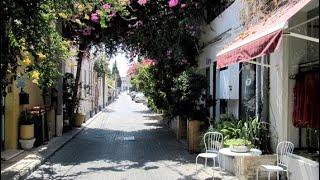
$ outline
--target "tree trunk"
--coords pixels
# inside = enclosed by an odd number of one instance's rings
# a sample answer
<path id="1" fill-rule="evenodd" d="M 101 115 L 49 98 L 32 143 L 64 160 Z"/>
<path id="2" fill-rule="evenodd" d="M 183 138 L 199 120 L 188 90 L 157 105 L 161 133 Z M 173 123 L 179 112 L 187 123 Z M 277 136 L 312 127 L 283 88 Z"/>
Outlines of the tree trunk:
<path id="1" fill-rule="evenodd" d="M 71 117 L 69 121 L 71 126 L 73 127 L 74 125 L 75 111 L 79 111 L 76 109 L 78 109 L 77 107 L 79 104 L 80 99 L 78 96 L 79 82 L 80 81 L 81 69 L 83 57 L 84 51 L 86 47 L 87 46 L 83 43 L 80 43 L 79 45 L 78 60 L 77 65 L 77 69 L 75 81 L 74 85 L 72 89 L 73 92 L 72 97 L 72 101 L 73 99 L 69 112 L 72 114 L 68 117 Z"/>
<path id="2" fill-rule="evenodd" d="M 106 105 L 105 100 L 105 92 L 106 94 L 105 89 L 105 75 L 103 75 L 102 80 L 103 92 L 102 90 L 103 94 L 103 108 L 105 108 L 105 103 Z"/>

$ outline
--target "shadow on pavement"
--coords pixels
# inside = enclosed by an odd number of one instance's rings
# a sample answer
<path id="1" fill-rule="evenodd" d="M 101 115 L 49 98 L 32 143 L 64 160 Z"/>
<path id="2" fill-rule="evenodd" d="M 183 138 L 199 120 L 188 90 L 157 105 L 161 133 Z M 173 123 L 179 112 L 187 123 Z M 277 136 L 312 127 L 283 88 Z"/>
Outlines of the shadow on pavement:
<path id="1" fill-rule="evenodd" d="M 102 172 L 122 172 L 135 169 L 152 170 L 165 166 L 165 168 L 169 168 L 184 177 L 183 179 L 195 179 L 195 172 L 188 176 L 185 176 L 185 172 L 180 172 L 181 170 L 175 167 L 187 164 L 194 163 L 195 156 L 188 153 L 178 141 L 174 138 L 174 134 L 165 127 L 158 123 L 144 123 L 148 129 L 127 132 L 121 131 L 117 131 L 109 129 L 91 128 L 87 128 L 74 139 L 67 144 L 53 156 L 39 169 L 40 173 L 30 176 L 29 179 L 72 179 L 80 175 Z M 64 175 L 58 174 L 53 166 L 57 164 L 63 167 L 71 166 L 71 168 L 77 169 L 77 172 L 72 173 L 72 169 L 66 171 Z M 134 140 L 129 141 L 123 140 L 118 137 L 129 137 L 134 135 Z M 154 126 L 155 128 L 150 128 L 147 126 Z"/>

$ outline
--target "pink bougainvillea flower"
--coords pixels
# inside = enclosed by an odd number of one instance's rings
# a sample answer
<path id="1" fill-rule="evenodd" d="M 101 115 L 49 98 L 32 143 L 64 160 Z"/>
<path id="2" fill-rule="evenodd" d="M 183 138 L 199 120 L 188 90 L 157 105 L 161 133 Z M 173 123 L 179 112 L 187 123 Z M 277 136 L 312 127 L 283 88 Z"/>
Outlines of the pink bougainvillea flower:
<path id="1" fill-rule="evenodd" d="M 147 0 L 138 0 L 138 3 L 141 5 L 145 5 L 147 2 Z"/>
<path id="2" fill-rule="evenodd" d="M 180 0 L 171 0 L 168 2 L 169 6 L 170 7 L 174 7 L 178 5 L 179 1 Z"/>
<path id="3" fill-rule="evenodd" d="M 188 4 L 181 4 L 181 8 L 185 8 L 187 5 Z"/>
<path id="4" fill-rule="evenodd" d="M 88 27 L 86 27 L 83 31 L 83 35 L 85 36 L 89 36 L 91 33 L 91 29 Z"/>
<path id="5" fill-rule="evenodd" d="M 156 61 L 152 59 L 147 58 L 142 61 L 142 65 L 151 66 L 156 64 Z"/>
<path id="6" fill-rule="evenodd" d="M 168 55 L 166 56 L 170 56 L 172 54 L 172 50 L 167 50 L 166 54 Z"/>
<path id="7" fill-rule="evenodd" d="M 116 12 L 113 12 L 107 16 L 112 17 L 116 16 Z"/>
<path id="8" fill-rule="evenodd" d="M 181 65 L 185 65 L 189 63 L 188 62 L 186 59 L 182 59 L 180 63 Z"/>
<path id="9" fill-rule="evenodd" d="M 102 7 L 106 10 L 109 10 L 111 7 L 107 2 L 105 5 L 104 3 Z"/>
<path id="10" fill-rule="evenodd" d="M 95 23 L 99 22 L 99 18 L 97 13 L 92 13 L 91 16 L 91 21 L 95 22 Z"/>

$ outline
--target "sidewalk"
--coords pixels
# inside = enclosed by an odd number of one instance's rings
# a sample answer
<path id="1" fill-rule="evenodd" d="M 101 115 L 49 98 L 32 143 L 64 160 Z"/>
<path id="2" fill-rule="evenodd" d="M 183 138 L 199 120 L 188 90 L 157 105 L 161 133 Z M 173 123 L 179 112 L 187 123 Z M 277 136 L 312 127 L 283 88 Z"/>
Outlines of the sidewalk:
<path id="1" fill-rule="evenodd" d="M 1 179 L 5 180 L 9 180 L 24 179 L 28 176 L 51 156 L 62 147 L 71 140 L 92 122 L 102 111 L 101 111 L 95 115 L 84 123 L 83 123 L 81 127 L 71 130 L 59 137 L 55 137 L 49 141 L 47 145 L 42 145 L 29 151 L 25 151 L 21 154 L 11 160 L 7 161 L 1 161 Z"/>

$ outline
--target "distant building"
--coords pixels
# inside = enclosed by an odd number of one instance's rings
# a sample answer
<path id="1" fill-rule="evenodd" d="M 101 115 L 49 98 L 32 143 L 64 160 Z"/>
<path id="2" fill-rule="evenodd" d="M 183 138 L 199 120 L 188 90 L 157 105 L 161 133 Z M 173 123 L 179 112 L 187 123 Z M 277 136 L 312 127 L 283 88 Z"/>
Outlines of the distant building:
<path id="1" fill-rule="evenodd" d="M 122 80 L 121 87 L 121 91 L 127 91 L 129 88 L 129 84 L 130 78 L 128 77 L 121 77 L 121 82 Z"/>

